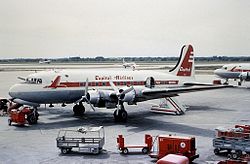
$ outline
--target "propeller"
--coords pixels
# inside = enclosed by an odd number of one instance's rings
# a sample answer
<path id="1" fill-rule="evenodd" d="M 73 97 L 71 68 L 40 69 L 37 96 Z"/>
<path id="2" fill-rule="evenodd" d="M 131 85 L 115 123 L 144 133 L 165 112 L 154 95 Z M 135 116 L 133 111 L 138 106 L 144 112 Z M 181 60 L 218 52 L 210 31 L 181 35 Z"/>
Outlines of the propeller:
<path id="1" fill-rule="evenodd" d="M 125 96 L 125 95 L 134 89 L 133 86 L 131 86 L 128 88 L 124 90 L 119 90 L 112 81 L 109 81 L 110 85 L 116 93 L 116 95 L 118 98 L 118 106 L 121 100 L 122 102 L 122 100 Z"/>
<path id="2" fill-rule="evenodd" d="M 90 106 L 93 111 L 95 111 L 95 109 L 93 105 L 91 103 L 87 97 L 88 91 L 88 79 L 87 77 L 85 84 L 85 92 L 84 96 L 80 97 L 82 98 L 80 99 L 75 103 L 78 103 L 82 101 L 86 101 Z"/>

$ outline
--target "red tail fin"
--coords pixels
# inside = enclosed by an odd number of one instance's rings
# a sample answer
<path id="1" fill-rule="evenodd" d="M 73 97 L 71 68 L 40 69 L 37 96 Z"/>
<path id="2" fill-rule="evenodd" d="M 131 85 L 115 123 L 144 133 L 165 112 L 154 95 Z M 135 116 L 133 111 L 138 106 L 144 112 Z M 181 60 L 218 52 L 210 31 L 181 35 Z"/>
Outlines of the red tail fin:
<path id="1" fill-rule="evenodd" d="M 57 88 L 59 86 L 61 78 L 61 76 L 57 76 L 50 86 L 47 87 L 52 88 Z"/>
<path id="2" fill-rule="evenodd" d="M 193 49 L 192 45 L 184 45 L 181 50 L 181 52 L 179 60 L 175 67 L 171 70 L 169 71 L 171 72 L 177 76 L 193 76 L 194 74 L 194 58 Z"/>

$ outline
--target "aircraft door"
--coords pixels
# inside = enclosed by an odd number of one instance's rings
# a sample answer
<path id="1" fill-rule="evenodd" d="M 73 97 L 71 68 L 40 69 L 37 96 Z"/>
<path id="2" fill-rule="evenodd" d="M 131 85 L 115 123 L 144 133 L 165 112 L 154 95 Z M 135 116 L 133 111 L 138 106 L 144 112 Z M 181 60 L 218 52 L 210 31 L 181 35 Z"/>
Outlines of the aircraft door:
<path id="1" fill-rule="evenodd" d="M 146 79 L 145 86 L 146 87 L 151 88 L 155 87 L 155 81 L 153 77 L 149 77 Z"/>

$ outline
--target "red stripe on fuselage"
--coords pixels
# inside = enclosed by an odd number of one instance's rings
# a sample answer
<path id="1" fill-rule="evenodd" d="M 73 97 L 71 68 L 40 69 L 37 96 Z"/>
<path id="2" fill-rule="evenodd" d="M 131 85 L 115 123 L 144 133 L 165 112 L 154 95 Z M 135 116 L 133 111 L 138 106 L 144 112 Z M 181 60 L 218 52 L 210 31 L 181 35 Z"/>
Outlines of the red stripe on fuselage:
<path id="1" fill-rule="evenodd" d="M 250 72 L 250 70 L 242 69 L 235 69 L 235 68 L 230 71 L 232 72 Z"/>
<path id="2" fill-rule="evenodd" d="M 129 85 L 136 86 L 141 86 L 145 85 L 145 81 L 114 81 L 116 82 L 112 82 L 117 86 L 131 86 Z M 56 87 L 84 87 L 86 84 L 86 82 L 62 82 Z M 156 83 L 154 84 L 159 85 L 176 85 L 180 82 L 177 80 L 158 80 L 154 82 Z M 110 83 L 108 82 L 88 82 L 88 86 L 110 86 Z"/>

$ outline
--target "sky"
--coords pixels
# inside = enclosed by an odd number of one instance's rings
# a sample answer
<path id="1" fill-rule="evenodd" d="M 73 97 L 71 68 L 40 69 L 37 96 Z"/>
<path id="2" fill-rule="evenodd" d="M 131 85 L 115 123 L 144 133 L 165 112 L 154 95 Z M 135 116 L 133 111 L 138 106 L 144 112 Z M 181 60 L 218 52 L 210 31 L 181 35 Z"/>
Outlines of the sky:
<path id="1" fill-rule="evenodd" d="M 76 56 L 83 57 L 94 57 L 99 56 L 110 57 L 163 56 L 178 56 L 182 45 L 187 44 L 193 44 L 196 56 L 250 56 L 250 0 L 0 0 L 0 58 L 52 58 Z"/>

